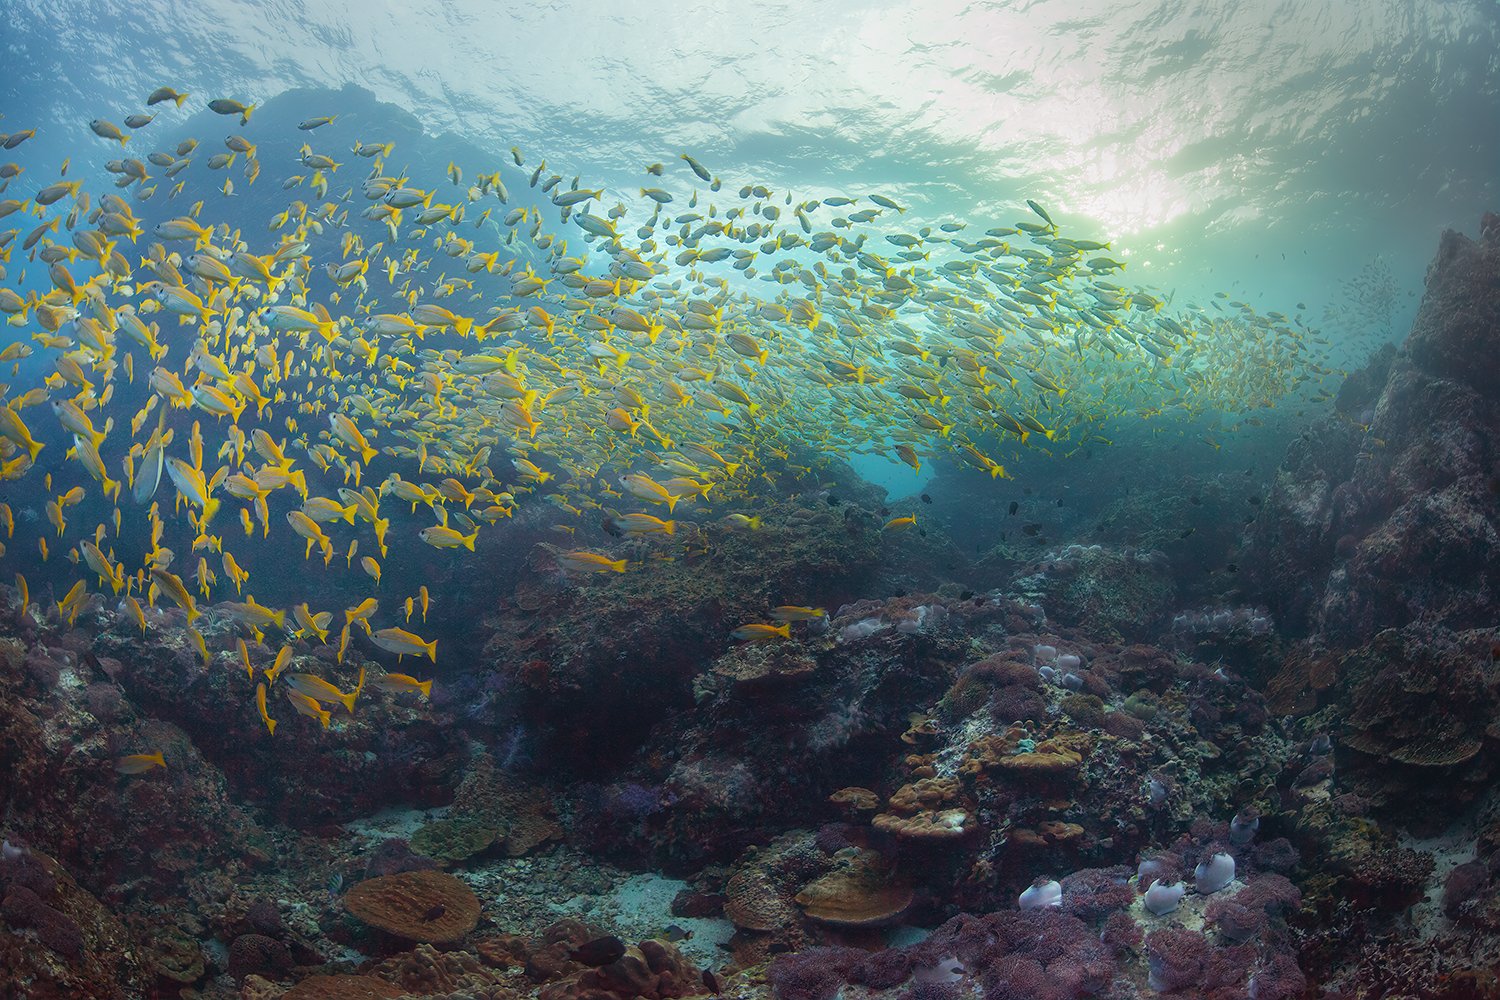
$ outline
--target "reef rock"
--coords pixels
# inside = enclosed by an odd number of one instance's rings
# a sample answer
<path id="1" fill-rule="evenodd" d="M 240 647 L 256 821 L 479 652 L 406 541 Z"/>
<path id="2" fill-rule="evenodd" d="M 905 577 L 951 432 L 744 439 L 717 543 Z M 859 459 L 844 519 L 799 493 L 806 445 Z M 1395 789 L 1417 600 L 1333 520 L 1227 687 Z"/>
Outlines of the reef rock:
<path id="1" fill-rule="evenodd" d="M 1320 642 L 1347 648 L 1361 644 L 1382 628 L 1399 627 L 1420 619 L 1458 630 L 1493 625 L 1497 592 L 1494 571 L 1500 552 L 1500 379 L 1500 236 L 1489 226 L 1480 242 L 1446 231 L 1427 276 L 1425 296 L 1410 335 L 1400 352 L 1377 355 L 1366 370 L 1348 381 L 1333 413 L 1292 445 L 1251 539 L 1258 571 L 1281 621 L 1307 629 Z"/>

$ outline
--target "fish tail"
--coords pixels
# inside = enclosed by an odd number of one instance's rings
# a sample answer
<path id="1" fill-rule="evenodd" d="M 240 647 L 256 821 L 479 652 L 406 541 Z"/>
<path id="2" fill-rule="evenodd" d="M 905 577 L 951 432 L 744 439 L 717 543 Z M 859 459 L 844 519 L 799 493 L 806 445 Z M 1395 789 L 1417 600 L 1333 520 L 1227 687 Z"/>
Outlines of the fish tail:
<path id="1" fill-rule="evenodd" d="M 243 126 L 247 124 L 253 111 L 259 106 L 255 104 L 249 105 L 251 106 L 246 107 L 241 116 L 241 125 Z"/>
<path id="2" fill-rule="evenodd" d="M 455 324 L 455 329 L 459 336 L 466 338 L 469 336 L 474 322 L 472 318 L 466 317 L 460 317 Z"/>
<path id="3" fill-rule="evenodd" d="M 679 497 L 668 494 L 666 502 L 670 513 L 672 512 Z"/>
<path id="4" fill-rule="evenodd" d="M 44 446 L 42 443 L 33 440 L 27 445 L 31 461 L 35 463 L 37 456 Z"/>
<path id="5" fill-rule="evenodd" d="M 273 735 L 278 721 L 267 716 L 265 720 L 268 730 L 269 735 Z"/>
<path id="6" fill-rule="evenodd" d="M 472 535 L 460 536 L 462 545 L 470 551 L 475 551 L 475 542 L 478 535 L 477 529 Z"/>
<path id="7" fill-rule="evenodd" d="M 190 95 L 186 93 L 182 93 L 172 98 L 174 100 L 176 107 L 180 108 L 182 105 Z"/>
<path id="8" fill-rule="evenodd" d="M 346 695 L 342 695 L 339 699 L 350 715 L 353 715 L 355 702 L 358 692 L 356 691 Z"/>
<path id="9" fill-rule="evenodd" d="M 362 460 L 367 466 L 372 458 L 376 455 L 377 451 L 374 447 L 367 446 L 362 449 Z"/>
<path id="10" fill-rule="evenodd" d="M 431 661 L 435 663 L 436 659 L 436 640 L 432 640 L 424 644 L 425 650 Z"/>
<path id="11" fill-rule="evenodd" d="M 608 564 L 614 572 L 623 573 L 627 572 L 627 560 L 623 559 L 612 561 Z"/>
<path id="12" fill-rule="evenodd" d="M 664 532 L 670 535 L 675 533 L 675 521 L 668 520 L 664 522 Z"/>
<path id="13" fill-rule="evenodd" d="M 433 681 L 429 679 L 429 680 L 419 683 L 417 686 L 423 698 L 426 699 L 430 698 L 431 689 Z"/>
<path id="14" fill-rule="evenodd" d="M 204 512 L 202 520 L 202 524 L 206 526 L 212 519 L 221 507 L 221 501 L 211 498 L 206 500 L 203 509 Z"/>

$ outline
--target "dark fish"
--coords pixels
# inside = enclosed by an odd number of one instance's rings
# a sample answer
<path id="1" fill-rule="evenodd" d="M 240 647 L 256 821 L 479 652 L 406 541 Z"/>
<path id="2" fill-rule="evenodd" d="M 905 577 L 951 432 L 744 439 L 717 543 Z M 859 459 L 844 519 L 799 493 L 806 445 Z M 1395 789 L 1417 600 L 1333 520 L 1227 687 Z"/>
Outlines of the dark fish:
<path id="1" fill-rule="evenodd" d="M 705 988 L 713 995 L 719 995 L 722 991 L 722 983 L 719 976 L 711 970 L 705 968 L 702 973 L 702 981 Z"/>
<path id="2" fill-rule="evenodd" d="M 1009 515 L 1013 516 L 1017 513 L 1019 506 L 1018 502 L 1012 501 L 1009 505 Z"/>
<path id="3" fill-rule="evenodd" d="M 615 520 L 616 519 L 605 517 L 602 523 L 604 531 L 608 534 L 614 537 L 623 537 L 623 530 Z"/>
<path id="4" fill-rule="evenodd" d="M 921 537 L 927 537 L 927 533 L 925 529 L 919 527 L 918 532 Z"/>
<path id="5" fill-rule="evenodd" d="M 974 597 L 974 592 L 971 590 L 963 590 L 960 595 L 960 599 L 966 601 Z"/>
<path id="6" fill-rule="evenodd" d="M 446 912 L 446 907 L 441 903 L 437 903 L 424 913 L 423 918 L 424 922 L 430 922 L 435 921 L 443 917 Z"/>
<path id="7" fill-rule="evenodd" d="M 934 502 L 933 501 L 929 494 L 923 493 L 920 497 L 921 501 L 926 504 L 930 504 Z"/>
<path id="8" fill-rule="evenodd" d="M 1257 496 L 1249 497 L 1249 503 L 1253 506 L 1260 506 L 1262 502 L 1261 498 Z"/>
<path id="9" fill-rule="evenodd" d="M 1195 527 L 1189 527 L 1182 531 L 1179 537 L 1184 539 L 1195 533 L 1196 529 Z"/>
<path id="10" fill-rule="evenodd" d="M 828 496 L 827 501 L 828 505 L 835 507 L 839 505 L 841 501 L 838 497 L 832 496 Z"/>
<path id="11" fill-rule="evenodd" d="M 620 959 L 625 954 L 626 946 L 622 939 L 617 936 L 607 936 L 588 941 L 569 952 L 571 959 L 592 967 L 607 965 Z"/>
<path id="12" fill-rule="evenodd" d="M 1042 530 L 1043 525 L 1036 522 L 1032 522 L 1023 526 L 1023 533 L 1029 536 L 1036 536 Z"/>
<path id="13" fill-rule="evenodd" d="M 1062 507 L 1064 503 L 1063 499 L 1059 497 L 1056 501 L 1056 506 Z"/>
<path id="14" fill-rule="evenodd" d="M 1232 563 L 1227 564 L 1226 569 L 1229 573 L 1237 573 L 1238 569 L 1237 564 L 1230 562 Z"/>
<path id="15" fill-rule="evenodd" d="M 674 943 L 691 939 L 693 935 L 692 931 L 683 928 L 675 924 L 669 924 L 664 930 L 662 936 L 666 940 Z"/>

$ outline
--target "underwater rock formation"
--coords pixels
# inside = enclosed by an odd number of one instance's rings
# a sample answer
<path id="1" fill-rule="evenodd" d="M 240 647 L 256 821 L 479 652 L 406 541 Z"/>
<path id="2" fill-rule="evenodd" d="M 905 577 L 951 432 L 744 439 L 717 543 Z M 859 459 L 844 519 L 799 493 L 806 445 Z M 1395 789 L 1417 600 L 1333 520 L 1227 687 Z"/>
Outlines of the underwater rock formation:
<path id="1" fill-rule="evenodd" d="M 551 765 L 594 773 L 611 769 L 643 741 L 653 724 L 692 705 L 692 683 L 704 660 L 725 649 L 730 631 L 745 623 L 762 620 L 771 606 L 801 603 L 833 604 L 857 596 L 876 563 L 879 523 L 854 504 L 806 506 L 780 499 L 766 502 L 766 527 L 752 532 L 723 531 L 704 554 L 656 564 L 650 577 L 630 573 L 570 582 L 556 573 L 551 546 L 539 545 L 529 559 L 535 568 L 548 571 L 543 579 L 529 578 L 494 617 L 485 657 L 510 683 L 519 712 L 542 735 L 544 755 Z"/>
<path id="2" fill-rule="evenodd" d="M 1334 413 L 1293 444 L 1251 540 L 1257 568 L 1276 613 L 1307 636 L 1272 682 L 1273 702 L 1283 710 L 1307 711 L 1319 704 L 1332 706 L 1343 727 L 1338 742 L 1354 786 L 1375 808 L 1427 825 L 1443 815 L 1429 808 L 1474 798 L 1493 769 L 1493 719 L 1500 695 L 1493 669 L 1500 537 L 1500 394 L 1492 374 L 1500 368 L 1500 230 L 1489 216 L 1478 241 L 1447 231 L 1427 275 L 1426 293 L 1410 335 L 1400 351 L 1380 354 L 1345 384 Z"/>
<path id="3" fill-rule="evenodd" d="M 1480 241 L 1448 231 L 1428 272 L 1426 292 L 1409 338 L 1398 354 L 1381 353 L 1344 385 L 1334 415 L 1318 423 L 1292 446 L 1252 535 L 1256 562 L 1279 618 L 1306 631 L 1318 643 L 1346 648 L 1363 643 L 1382 628 L 1398 628 L 1419 620 L 1458 630 L 1492 626 L 1497 597 L 1493 569 L 1500 554 L 1500 386 L 1493 374 L 1500 369 L 1500 234 L 1487 222 Z"/>

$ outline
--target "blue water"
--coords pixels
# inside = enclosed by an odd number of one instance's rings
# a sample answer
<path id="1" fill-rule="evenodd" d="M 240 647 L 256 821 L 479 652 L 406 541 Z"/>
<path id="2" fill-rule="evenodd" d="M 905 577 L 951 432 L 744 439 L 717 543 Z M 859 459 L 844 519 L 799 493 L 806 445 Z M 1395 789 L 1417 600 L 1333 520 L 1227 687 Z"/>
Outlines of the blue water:
<path id="1" fill-rule="evenodd" d="M 1500 15 L 1494 2 L 1437 0 L 1193 2 L 1186 0 L 1041 0 L 1025 3 L 680 3 L 616 9 L 578 2 L 496 6 L 480 0 L 373 6 L 359 2 L 52 3 L 17 0 L 7 4 L 6 62 L 0 97 L 7 119 L 48 125 L 35 142 L 60 155 L 110 152 L 85 129 L 96 115 L 120 115 L 163 82 L 195 93 L 187 108 L 162 114 L 161 127 L 200 109 L 199 96 L 226 95 L 262 102 L 290 88 L 356 85 L 418 116 L 427 130 L 459 134 L 497 157 L 516 144 L 566 176 L 634 192 L 640 166 L 691 148 L 722 176 L 791 188 L 808 197 L 867 188 L 889 191 L 920 219 L 1010 220 L 1025 197 L 1037 198 L 1068 231 L 1113 239 L 1138 279 L 1202 297 L 1219 288 L 1269 310 L 1306 302 L 1313 319 L 1342 306 L 1341 283 L 1381 256 L 1404 292 L 1415 290 L 1437 232 L 1467 225 L 1496 200 L 1500 161 Z M 1415 304 L 1403 293 L 1393 329 L 1404 331 Z"/>

